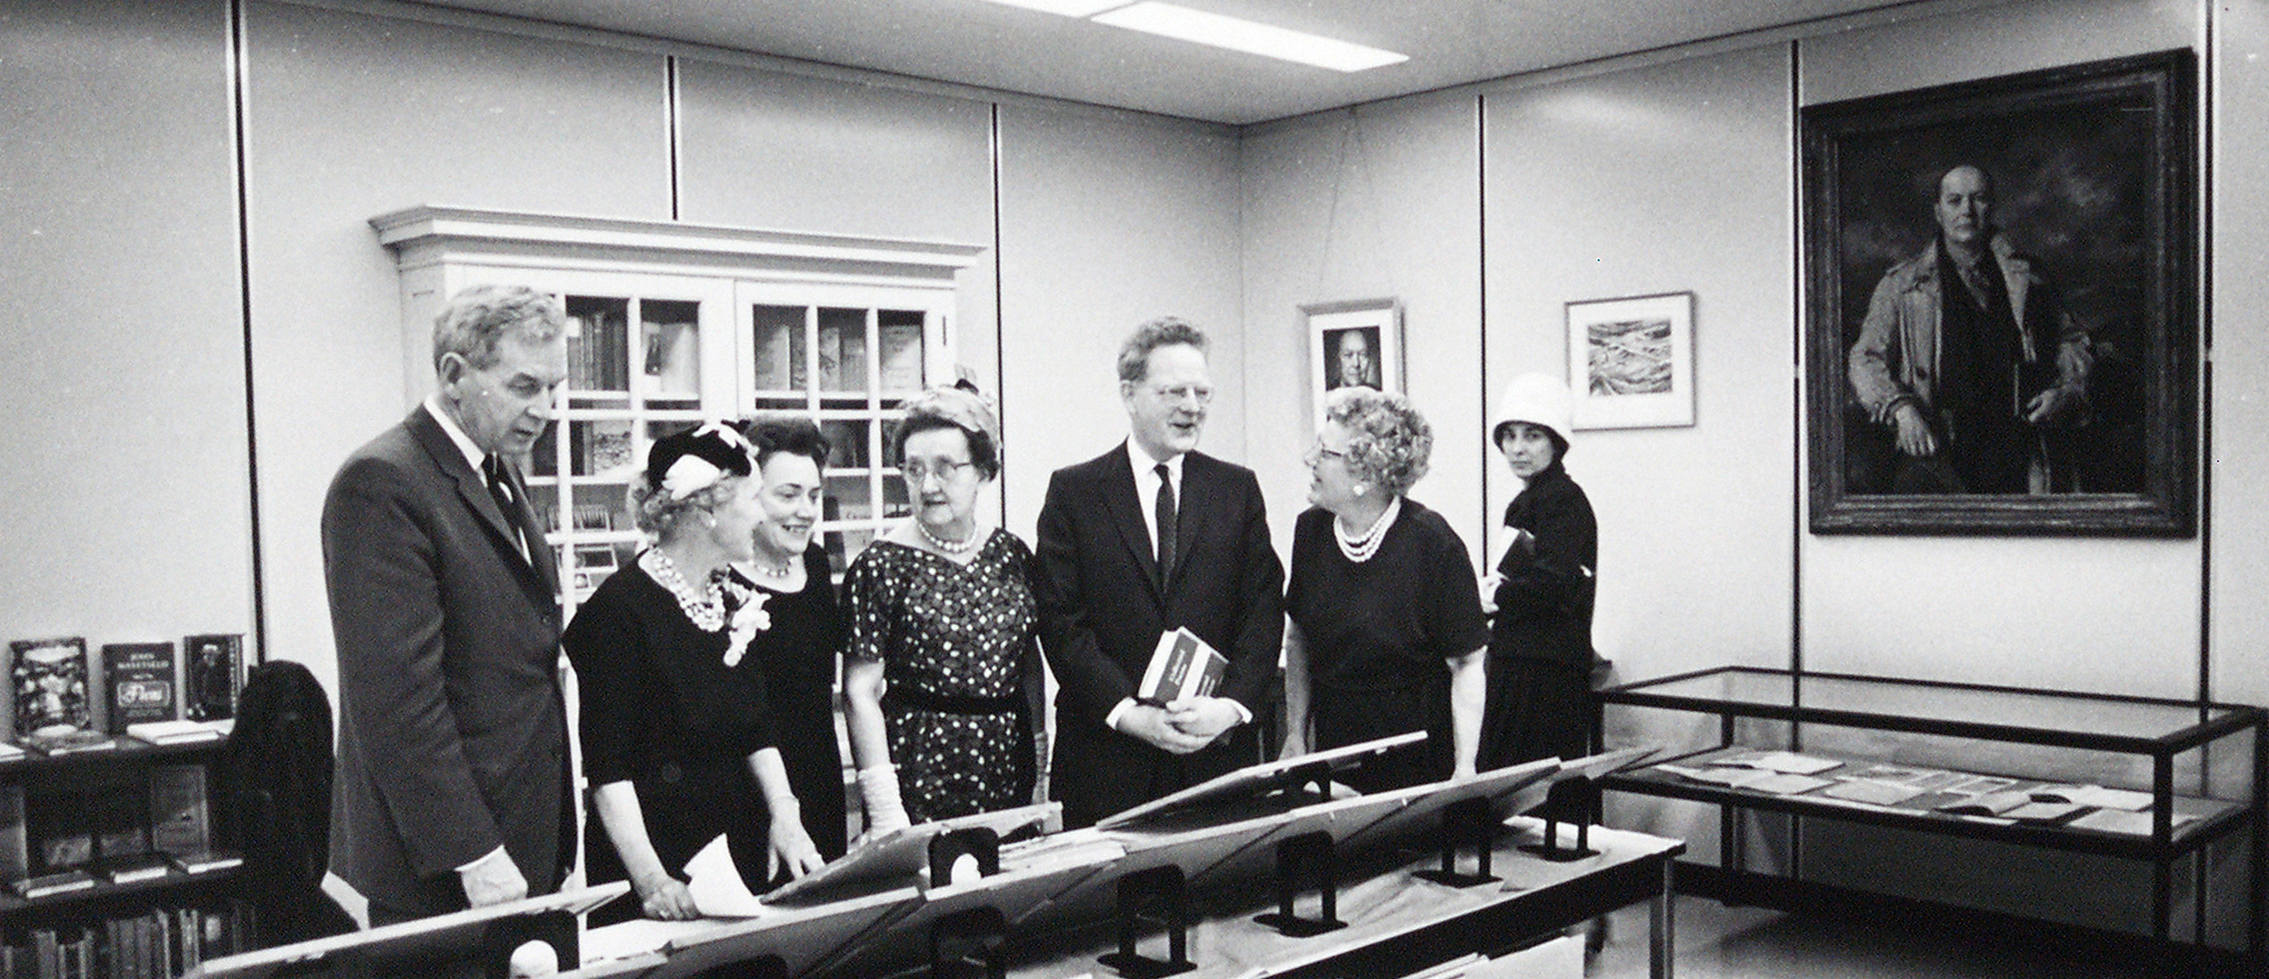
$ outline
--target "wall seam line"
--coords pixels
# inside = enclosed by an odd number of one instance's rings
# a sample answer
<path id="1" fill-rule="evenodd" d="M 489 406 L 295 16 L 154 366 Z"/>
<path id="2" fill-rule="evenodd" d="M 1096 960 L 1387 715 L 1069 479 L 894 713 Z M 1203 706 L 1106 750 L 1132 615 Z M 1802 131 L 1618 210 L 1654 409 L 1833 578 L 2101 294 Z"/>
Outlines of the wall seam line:
<path id="1" fill-rule="evenodd" d="M 227 72 L 234 177 L 245 398 L 246 464 L 248 490 L 252 597 L 253 660 L 261 664 L 268 660 L 268 637 L 255 392 L 254 333 L 252 286 L 252 252 L 250 242 L 248 151 L 248 105 L 246 75 L 249 65 L 244 0 L 230 0 Z"/>

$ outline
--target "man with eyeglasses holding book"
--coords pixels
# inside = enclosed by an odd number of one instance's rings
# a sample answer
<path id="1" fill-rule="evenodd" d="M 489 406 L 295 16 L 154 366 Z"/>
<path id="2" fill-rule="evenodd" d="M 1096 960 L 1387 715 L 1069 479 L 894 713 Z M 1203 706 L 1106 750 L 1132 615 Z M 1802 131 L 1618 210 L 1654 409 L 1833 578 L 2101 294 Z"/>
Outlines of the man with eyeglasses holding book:
<path id="1" fill-rule="evenodd" d="M 1252 722 L 1274 675 L 1283 632 L 1282 567 L 1271 544 L 1262 496 L 1253 471 L 1195 451 L 1213 393 L 1204 332 L 1169 316 L 1144 324 L 1124 343 L 1117 362 L 1120 393 L 1130 421 L 1130 439 L 1101 456 L 1054 473 L 1038 520 L 1037 580 L 1043 647 L 1060 684 L 1050 792 L 1062 804 L 1065 828 L 1079 827 L 1260 760 Z M 1137 699 L 1137 688 L 1163 633 L 1186 627 L 1229 660 L 1215 694 L 1150 704 Z"/>

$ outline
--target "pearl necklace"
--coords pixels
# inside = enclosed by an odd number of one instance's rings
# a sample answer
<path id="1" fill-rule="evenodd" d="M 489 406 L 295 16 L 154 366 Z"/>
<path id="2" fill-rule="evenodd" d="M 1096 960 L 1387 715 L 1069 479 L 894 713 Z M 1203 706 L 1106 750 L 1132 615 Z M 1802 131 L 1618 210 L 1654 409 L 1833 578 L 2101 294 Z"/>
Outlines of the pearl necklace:
<path id="1" fill-rule="evenodd" d="M 725 627 L 728 606 L 739 603 L 728 601 L 728 590 L 738 590 L 730 579 L 723 579 L 721 589 L 719 577 L 712 575 L 706 595 L 696 595 L 693 588 L 684 578 L 672 560 L 658 548 L 652 548 L 645 552 L 652 576 L 670 592 L 693 624 L 705 632 L 719 632 Z"/>
<path id="2" fill-rule="evenodd" d="M 748 566 L 754 569 L 760 576 L 771 579 L 787 579 L 795 572 L 795 561 L 791 558 L 789 562 L 778 567 L 773 567 L 760 564 L 753 561 L 748 562 Z"/>
<path id="3" fill-rule="evenodd" d="M 915 518 L 912 522 L 921 536 L 933 546 L 946 554 L 959 554 L 967 551 L 977 543 L 981 535 L 980 531 L 973 527 L 969 537 L 959 541 L 949 541 L 930 532 L 920 519 Z"/>
<path id="4" fill-rule="evenodd" d="M 1393 499 L 1368 529 L 1358 536 L 1350 537 L 1335 516 L 1331 521 L 1335 541 L 1343 555 L 1352 563 L 1364 563 L 1374 556 L 1383 541 L 1386 531 L 1392 524 L 1400 509 L 1400 496 Z"/>

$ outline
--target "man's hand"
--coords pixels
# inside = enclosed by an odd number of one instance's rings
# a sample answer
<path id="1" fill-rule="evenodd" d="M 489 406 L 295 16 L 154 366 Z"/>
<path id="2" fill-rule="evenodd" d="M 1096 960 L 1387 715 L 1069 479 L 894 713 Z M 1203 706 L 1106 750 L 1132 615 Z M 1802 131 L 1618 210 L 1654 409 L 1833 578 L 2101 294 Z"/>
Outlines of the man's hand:
<path id="1" fill-rule="evenodd" d="M 476 863 L 459 871 L 461 883 L 471 907 L 477 908 L 521 900 L 529 894 L 527 881 L 505 850 L 500 847 Z"/>
<path id="2" fill-rule="evenodd" d="M 1161 707 L 1138 704 L 1124 712 L 1117 728 L 1123 733 L 1177 755 L 1193 753 L 1207 746 L 1212 741 L 1211 737 L 1201 737 L 1185 733 L 1169 722 L 1167 712 Z"/>
<path id="3" fill-rule="evenodd" d="M 1495 593 L 1506 579 L 1501 572 L 1492 571 L 1479 577 L 1478 585 L 1480 605 L 1486 615 L 1495 615 L 1498 609 Z"/>
<path id="4" fill-rule="evenodd" d="M 1893 414 L 1897 430 L 1897 442 L 1899 450 L 1906 455 L 1917 457 L 1935 456 L 1938 447 L 1935 438 L 1921 412 L 1912 402 L 1905 402 L 1898 405 Z"/>
<path id="5" fill-rule="evenodd" d="M 2066 387 L 2050 387 L 2028 401 L 2026 408 L 2026 420 L 2033 425 L 2043 425 L 2063 421 L 2078 408 L 2081 399 Z"/>
<path id="6" fill-rule="evenodd" d="M 1205 739 L 1208 743 L 1242 721 L 1242 715 L 1233 703 L 1223 698 L 1207 697 L 1190 697 L 1168 704 L 1166 708 L 1167 722 L 1175 729 L 1184 734 Z"/>

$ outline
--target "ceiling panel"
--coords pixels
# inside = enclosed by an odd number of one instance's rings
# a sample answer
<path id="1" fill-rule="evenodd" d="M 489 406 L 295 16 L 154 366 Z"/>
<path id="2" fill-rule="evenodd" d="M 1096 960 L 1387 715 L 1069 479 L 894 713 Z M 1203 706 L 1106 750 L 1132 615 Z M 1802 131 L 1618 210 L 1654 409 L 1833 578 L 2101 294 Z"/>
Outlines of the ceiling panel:
<path id="1" fill-rule="evenodd" d="M 431 5 L 575 25 L 1228 124 L 1253 123 L 1627 53 L 1892 5 L 1888 0 L 1176 0 L 1183 5 L 1407 53 L 1409 62 L 1352 74 L 1291 64 L 977 0 L 428 0 Z"/>

